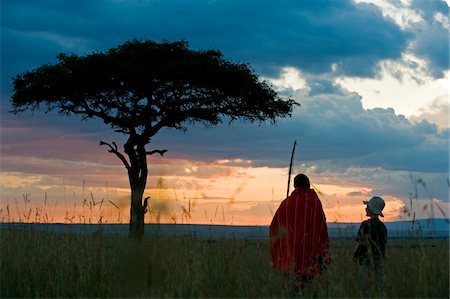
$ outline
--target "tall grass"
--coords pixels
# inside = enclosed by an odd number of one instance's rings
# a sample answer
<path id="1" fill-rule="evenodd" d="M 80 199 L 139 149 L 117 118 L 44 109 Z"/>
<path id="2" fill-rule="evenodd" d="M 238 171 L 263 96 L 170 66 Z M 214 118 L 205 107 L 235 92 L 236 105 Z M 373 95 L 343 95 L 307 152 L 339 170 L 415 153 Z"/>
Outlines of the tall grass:
<path id="1" fill-rule="evenodd" d="M 158 236 L 146 237 L 142 243 L 131 243 L 125 236 L 103 233 L 97 234 L 23 230 L 9 228 L 0 230 L 1 275 L 0 298 L 44 297 L 49 298 L 73 297 L 104 298 L 149 297 L 165 298 L 169 297 L 190 298 L 198 297 L 233 298 L 276 298 L 291 297 L 342 298 L 366 296 L 355 276 L 355 266 L 351 260 L 353 240 L 331 240 L 332 263 L 323 275 L 315 278 L 309 286 L 299 292 L 285 287 L 283 275 L 273 270 L 270 264 L 268 240 L 225 239 L 211 240 L 188 236 L 184 237 Z M 388 258 L 386 292 L 387 298 L 444 298 L 449 296 L 449 245 L 447 240 L 392 240 L 388 245 L 387 252 Z M 368 293 L 376 298 L 377 294 L 374 288 Z"/>

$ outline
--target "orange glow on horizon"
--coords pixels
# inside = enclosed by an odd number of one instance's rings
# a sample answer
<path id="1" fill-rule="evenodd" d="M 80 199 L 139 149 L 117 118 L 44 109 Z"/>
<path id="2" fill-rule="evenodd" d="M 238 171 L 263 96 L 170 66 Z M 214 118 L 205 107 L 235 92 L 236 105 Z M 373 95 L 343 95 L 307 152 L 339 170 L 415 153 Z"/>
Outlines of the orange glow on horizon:
<path id="1" fill-rule="evenodd" d="M 210 165 L 199 164 L 187 168 L 177 164 L 178 169 L 183 169 L 185 174 L 156 176 L 149 178 L 147 191 L 144 196 L 150 196 L 149 206 L 151 211 L 146 214 L 145 223 L 169 223 L 235 225 L 269 225 L 276 210 L 286 194 L 286 169 L 280 168 L 233 166 L 225 166 L 229 162 L 224 160 L 217 171 Z M 81 180 L 78 186 L 60 184 L 62 180 L 43 176 L 14 173 L 1 173 L 2 185 L 7 186 L 11 193 L 6 194 L 2 191 L 0 217 L 2 222 L 44 222 L 67 223 L 129 223 L 129 189 L 125 187 L 113 187 L 106 183 L 102 186 L 92 186 Z M 366 186 L 341 186 L 317 183 L 313 185 L 321 200 L 328 222 L 360 222 L 366 218 L 362 201 L 370 198 L 371 189 Z M 386 202 L 383 221 L 403 220 L 406 216 L 401 213 L 405 206 L 404 200 L 390 196 L 382 196 Z M 423 208 L 416 206 L 417 219 L 421 217 L 419 213 Z M 231 161 L 241 163 L 247 164 L 247 161 Z M 121 172 L 121 180 L 126 179 Z"/>

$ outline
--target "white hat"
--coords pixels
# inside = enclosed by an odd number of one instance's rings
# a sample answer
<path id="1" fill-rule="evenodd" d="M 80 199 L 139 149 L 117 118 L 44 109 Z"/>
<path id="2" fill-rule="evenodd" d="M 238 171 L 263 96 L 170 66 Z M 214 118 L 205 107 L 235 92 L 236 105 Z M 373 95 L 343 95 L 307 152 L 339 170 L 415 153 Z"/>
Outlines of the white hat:
<path id="1" fill-rule="evenodd" d="M 376 197 L 372 197 L 369 201 L 363 201 L 363 203 L 367 205 L 370 211 L 374 214 L 379 215 L 382 217 L 384 217 L 384 215 L 382 213 L 383 208 L 385 207 L 385 203 L 383 199 L 381 197 L 375 196 Z"/>

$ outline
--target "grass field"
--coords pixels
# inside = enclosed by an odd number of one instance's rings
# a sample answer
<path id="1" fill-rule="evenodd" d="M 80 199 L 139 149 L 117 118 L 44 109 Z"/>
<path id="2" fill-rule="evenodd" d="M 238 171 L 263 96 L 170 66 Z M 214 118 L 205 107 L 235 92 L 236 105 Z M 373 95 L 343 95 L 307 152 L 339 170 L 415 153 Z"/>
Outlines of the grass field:
<path id="1" fill-rule="evenodd" d="M 41 231 L 3 229 L 0 234 L 1 258 L 1 298 L 19 298 L 29 297 L 38 298 L 87 297 L 114 298 L 137 297 L 163 297 L 276 298 L 288 297 L 321 298 L 335 298 L 366 297 L 355 276 L 355 266 L 351 258 L 354 245 L 353 240 L 331 240 L 332 263 L 324 274 L 314 279 L 311 284 L 300 292 L 284 287 L 284 276 L 271 269 L 267 241 L 236 239 L 209 240 L 192 237 L 148 237 L 140 244 L 131 242 L 123 235 L 75 233 L 60 233 Z M 449 240 L 418 240 L 390 240 L 387 249 L 387 280 L 385 288 L 386 298 L 449 298 Z M 378 297 L 377 289 L 367 289 L 369 296 Z"/>

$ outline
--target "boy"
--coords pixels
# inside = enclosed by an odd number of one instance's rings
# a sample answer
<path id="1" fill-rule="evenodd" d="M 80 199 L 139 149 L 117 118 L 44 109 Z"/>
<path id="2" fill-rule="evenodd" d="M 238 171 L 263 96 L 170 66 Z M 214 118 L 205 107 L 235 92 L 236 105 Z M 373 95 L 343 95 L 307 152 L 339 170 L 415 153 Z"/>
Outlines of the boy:
<path id="1" fill-rule="evenodd" d="M 382 294 L 384 294 L 383 290 L 385 278 L 385 250 L 387 239 L 387 230 L 383 222 L 380 221 L 379 216 L 384 217 L 382 211 L 385 206 L 384 200 L 380 197 L 375 196 L 368 201 L 362 201 L 366 206 L 366 216 L 370 217 L 369 219 L 362 222 L 356 237 L 355 240 L 357 244 L 353 254 L 353 260 L 358 263 L 358 277 L 362 282 L 362 286 L 366 292 L 370 284 L 373 284 L 373 280 L 377 280 L 377 284 Z"/>

